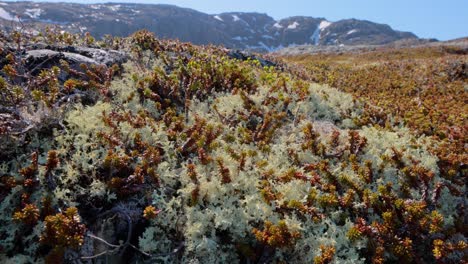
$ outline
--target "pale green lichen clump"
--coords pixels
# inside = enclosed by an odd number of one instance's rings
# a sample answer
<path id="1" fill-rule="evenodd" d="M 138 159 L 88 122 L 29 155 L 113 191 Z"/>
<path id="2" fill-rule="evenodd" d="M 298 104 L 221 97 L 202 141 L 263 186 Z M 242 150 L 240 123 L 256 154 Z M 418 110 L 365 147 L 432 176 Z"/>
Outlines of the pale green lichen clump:
<path id="1" fill-rule="evenodd" d="M 11 187 L 0 205 L 1 262 L 43 262 L 43 252 L 49 250 L 47 261 L 79 258 L 83 263 L 99 252 L 111 256 L 120 249 L 136 262 L 147 261 L 159 263 L 245 263 L 249 262 L 326 263 L 356 263 L 443 258 L 455 261 L 466 243 L 464 236 L 457 234 L 441 244 L 438 240 L 432 246 L 432 238 L 449 235 L 460 217 L 455 204 L 461 199 L 447 180 L 440 177 L 436 158 L 428 152 L 428 146 L 435 143 L 428 138 L 414 136 L 404 127 L 358 126 L 355 121 L 363 114 L 363 104 L 349 95 L 332 88 L 306 82 L 271 68 L 261 68 L 257 60 L 241 62 L 229 59 L 218 49 L 208 47 L 204 49 L 169 41 L 167 49 L 180 52 L 178 60 L 171 60 L 159 41 L 141 32 L 133 37 L 135 47 L 154 47 L 156 56 L 136 50 L 153 69 L 143 66 L 142 59 L 125 63 L 120 77 L 115 77 L 104 97 L 92 105 L 77 104 L 64 115 L 64 129 L 55 129 L 52 139 L 46 140 L 35 164 L 27 154 L 0 164 L 0 172 L 20 182 L 36 182 L 33 189 L 21 184 Z M 23 232 L 27 237 L 20 239 L 27 250 L 13 256 L 17 235 Z M 40 208 L 41 215 L 31 219 L 24 208 Z M 428 248 L 435 250 L 434 256 L 420 256 L 420 251 Z M 422 236 L 433 237 L 418 245 Z M 24 222 L 14 221 L 12 217 L 18 211 L 17 218 Z M 23 207 L 25 201 L 36 206 Z"/>

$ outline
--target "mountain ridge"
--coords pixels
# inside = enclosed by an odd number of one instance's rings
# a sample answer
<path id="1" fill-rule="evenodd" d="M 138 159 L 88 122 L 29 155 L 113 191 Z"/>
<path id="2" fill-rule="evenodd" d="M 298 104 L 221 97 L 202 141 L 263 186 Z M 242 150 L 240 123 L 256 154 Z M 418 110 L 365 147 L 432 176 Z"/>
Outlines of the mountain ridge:
<path id="1" fill-rule="evenodd" d="M 273 51 L 286 47 L 301 45 L 375 45 L 386 44 L 403 39 L 419 39 L 415 34 L 392 29 L 389 25 L 377 23 L 365 20 L 351 19 L 345 19 L 332 22 L 323 17 L 293 16 L 277 20 L 265 13 L 251 12 L 228 12 L 217 14 L 207 14 L 193 9 L 165 4 L 138 4 L 116 3 L 94 4 L 58 3 L 0 2 L 0 26 L 5 30 L 12 29 L 11 22 L 21 22 L 36 26 L 55 25 L 64 30 L 76 33 L 90 32 L 94 36 L 100 38 L 107 34 L 118 36 L 127 36 L 142 28 L 146 28 L 162 38 L 178 39 L 196 44 L 208 44 L 223 45 L 230 48 L 260 51 Z"/>

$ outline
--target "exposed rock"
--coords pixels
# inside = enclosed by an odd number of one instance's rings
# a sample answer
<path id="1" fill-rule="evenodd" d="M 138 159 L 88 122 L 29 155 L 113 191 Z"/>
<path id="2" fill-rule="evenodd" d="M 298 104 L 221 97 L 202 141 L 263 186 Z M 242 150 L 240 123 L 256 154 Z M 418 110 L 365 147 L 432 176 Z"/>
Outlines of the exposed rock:
<path id="1" fill-rule="evenodd" d="M 69 53 L 78 54 L 90 58 L 94 60 L 99 64 L 104 64 L 108 66 L 112 66 L 114 64 L 121 64 L 127 60 L 127 55 L 121 51 L 111 50 L 106 50 L 86 47 L 69 46 L 65 47 L 57 47 L 55 50 L 61 51 Z"/>
<path id="2" fill-rule="evenodd" d="M 13 47 L 6 47 L 7 53 L 14 52 L 24 60 L 24 70 L 33 75 L 37 75 L 44 69 L 49 69 L 55 66 L 60 66 L 61 60 L 68 62 L 70 68 L 81 72 L 82 70 L 80 65 L 84 64 L 88 66 L 95 65 L 102 65 L 111 66 L 115 64 L 120 65 L 127 60 L 127 55 L 122 52 L 111 50 L 105 50 L 93 48 L 68 46 L 64 47 L 58 46 L 52 46 L 44 44 L 33 44 L 35 45 L 25 47 L 22 51 L 17 52 Z M 60 125 L 58 120 L 61 120 L 59 110 L 53 111 L 40 105 L 35 109 L 17 105 L 9 106 L 4 106 L 0 105 L 0 142 L 4 142 L 0 146 L 0 158 L 8 156 L 17 150 L 17 146 L 22 143 L 29 133 L 50 132 L 52 128 Z M 55 104 L 57 106 L 64 104 L 68 104 L 73 101 L 79 101 L 85 104 L 88 102 L 95 102 L 95 92 L 91 91 L 81 91 L 76 89 L 72 93 L 59 98 Z M 60 82 L 66 81 L 69 77 L 65 71 L 61 71 L 58 77 Z M 5 64 L 1 59 L 0 64 Z"/>
<path id="3" fill-rule="evenodd" d="M 51 46 L 38 45 L 32 48 L 43 48 L 41 49 L 35 49 L 27 51 L 25 55 L 27 69 L 33 73 L 31 74 L 37 74 L 41 69 L 45 69 L 60 64 L 60 60 L 64 60 L 68 62 L 73 70 L 80 70 L 80 65 L 82 64 L 89 65 L 102 65 L 111 66 L 115 64 L 120 65 L 127 60 L 127 55 L 125 53 L 118 51 L 97 49 L 93 48 L 69 46 L 65 47 Z M 63 74 L 59 77 L 63 81 L 67 77 Z"/>
<path id="4" fill-rule="evenodd" d="M 241 60 L 239 61 L 252 60 L 258 60 L 260 63 L 262 67 L 268 67 L 272 66 L 273 67 L 277 66 L 277 64 L 273 62 L 262 58 L 256 55 L 245 52 L 243 52 L 239 50 L 230 50 L 227 55 L 231 58 Z"/>
<path id="5" fill-rule="evenodd" d="M 53 65 L 58 65 L 59 60 L 63 59 L 70 63 L 70 65 L 76 65 L 78 66 L 83 63 L 88 65 L 95 64 L 99 64 L 98 62 L 91 58 L 78 54 L 66 52 L 61 52 L 50 50 L 43 49 L 45 50 L 32 50 L 26 52 L 26 61 L 28 68 L 32 70 L 36 68 L 49 68 L 46 66 Z"/>

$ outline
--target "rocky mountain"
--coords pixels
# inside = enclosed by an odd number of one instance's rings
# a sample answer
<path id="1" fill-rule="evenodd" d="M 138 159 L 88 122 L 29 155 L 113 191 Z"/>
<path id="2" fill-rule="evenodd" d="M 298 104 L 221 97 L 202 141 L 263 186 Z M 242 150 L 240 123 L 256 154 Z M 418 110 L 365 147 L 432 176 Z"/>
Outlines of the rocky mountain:
<path id="1" fill-rule="evenodd" d="M 272 51 L 285 47 L 308 44 L 317 45 L 373 45 L 384 44 L 403 39 L 418 39 L 413 33 L 397 31 L 386 25 L 363 20 L 349 19 L 332 22 L 324 18 L 316 18 L 299 16 L 276 20 L 266 14 L 233 12 L 214 15 L 206 14 L 195 10 L 168 5 L 122 4 L 95 4 L 91 5 L 68 3 L 0 2 L 0 24 L 2 29 L 9 29 L 19 26 L 19 22 L 24 23 L 28 29 L 52 24 L 70 32 L 89 32 L 94 36 L 99 38 L 107 34 L 118 36 L 126 36 L 141 28 L 145 28 L 156 33 L 160 38 L 174 38 L 197 44 L 210 44 L 223 45 L 230 48 L 263 51 Z"/>

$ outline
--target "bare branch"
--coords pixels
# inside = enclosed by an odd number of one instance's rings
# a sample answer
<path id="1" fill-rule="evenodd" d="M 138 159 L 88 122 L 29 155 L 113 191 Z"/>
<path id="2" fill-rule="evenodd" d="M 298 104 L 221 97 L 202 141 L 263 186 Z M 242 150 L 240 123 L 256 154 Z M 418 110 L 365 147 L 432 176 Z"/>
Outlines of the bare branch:
<path id="1" fill-rule="evenodd" d="M 95 239 L 111 247 L 118 248 L 122 246 L 123 245 L 115 245 L 108 242 L 102 238 L 96 236 L 91 234 L 87 234 L 88 237 Z"/>

